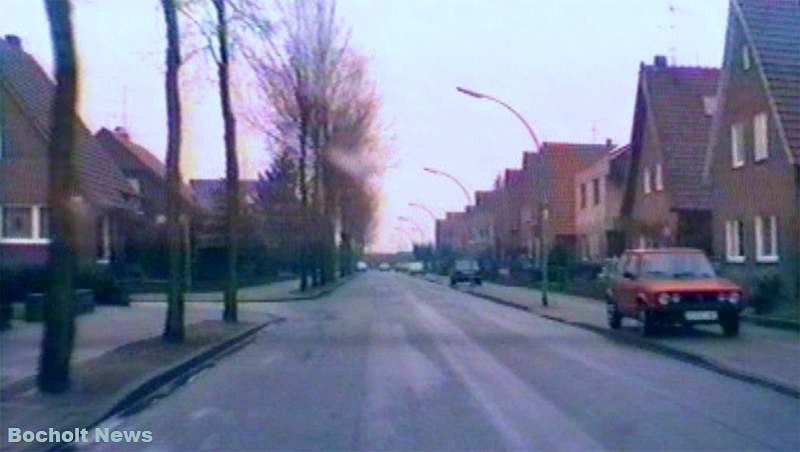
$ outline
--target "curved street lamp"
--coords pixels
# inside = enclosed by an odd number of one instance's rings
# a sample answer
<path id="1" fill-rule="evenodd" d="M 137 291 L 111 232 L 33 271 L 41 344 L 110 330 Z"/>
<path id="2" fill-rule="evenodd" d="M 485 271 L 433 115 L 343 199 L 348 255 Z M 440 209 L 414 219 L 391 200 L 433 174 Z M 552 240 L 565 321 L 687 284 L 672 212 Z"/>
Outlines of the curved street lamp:
<path id="1" fill-rule="evenodd" d="M 469 191 L 462 182 L 452 175 L 446 172 L 427 167 L 423 168 L 423 170 L 429 173 L 442 176 L 448 178 L 459 186 L 463 193 L 467 201 L 467 205 L 472 204 L 472 200 Z"/>
<path id="2" fill-rule="evenodd" d="M 398 220 L 408 223 L 413 228 L 419 233 L 420 243 L 425 243 L 425 235 L 424 231 L 417 222 L 410 218 L 405 216 L 398 216 Z"/>
<path id="3" fill-rule="evenodd" d="M 541 201 L 540 208 L 540 217 L 542 257 L 541 256 L 542 268 L 542 274 L 541 301 L 543 306 L 548 306 L 548 300 L 549 279 L 548 268 L 548 252 L 547 229 L 549 218 L 549 205 L 546 184 L 542 184 L 543 189 L 540 192 Z M 483 99 L 491 101 L 500 105 L 508 110 L 520 120 L 528 132 L 532 140 L 540 160 L 541 168 L 541 179 L 546 181 L 548 176 L 540 143 L 533 129 L 524 117 L 515 109 L 506 103 L 492 96 L 462 87 L 456 87 L 457 91 L 468 96 L 478 99 Z"/>
<path id="4" fill-rule="evenodd" d="M 429 208 L 423 204 L 414 202 L 410 202 L 408 207 L 414 207 L 422 210 L 426 212 L 431 218 L 434 222 L 434 224 L 437 220 L 437 218 L 434 212 Z"/>

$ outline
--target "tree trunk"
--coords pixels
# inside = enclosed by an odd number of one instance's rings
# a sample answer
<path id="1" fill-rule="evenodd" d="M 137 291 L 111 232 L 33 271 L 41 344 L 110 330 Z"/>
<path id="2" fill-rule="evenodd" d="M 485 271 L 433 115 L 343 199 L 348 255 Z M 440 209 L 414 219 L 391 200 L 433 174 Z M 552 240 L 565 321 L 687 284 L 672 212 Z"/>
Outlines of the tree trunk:
<path id="1" fill-rule="evenodd" d="M 235 323 L 238 319 L 237 304 L 238 278 L 237 269 L 240 197 L 239 192 L 239 172 L 236 148 L 236 124 L 234 115 L 232 111 L 229 86 L 229 64 L 227 22 L 225 7 L 225 0 L 213 0 L 217 16 L 217 26 L 219 50 L 218 72 L 221 106 L 224 125 L 225 158 L 226 164 L 226 235 L 227 257 L 227 281 L 225 290 L 223 320 Z"/>
<path id="2" fill-rule="evenodd" d="M 48 145 L 49 169 L 49 202 L 52 214 L 52 240 L 50 245 L 48 266 L 49 282 L 46 300 L 44 333 L 37 382 L 41 392 L 56 393 L 67 391 L 70 382 L 69 371 L 75 332 L 74 311 L 74 281 L 77 263 L 76 219 L 70 205 L 70 197 L 76 194 L 73 167 L 73 154 L 76 141 L 75 136 L 77 89 L 78 72 L 71 20 L 71 3 L 66 0 L 46 0 L 45 5 L 50 27 L 50 31 L 55 60 L 56 90 L 51 112 L 51 135 Z"/>
<path id="3" fill-rule="evenodd" d="M 300 290 L 304 291 L 308 289 L 309 267 L 309 234 L 310 224 L 308 212 L 308 192 L 306 168 L 307 162 L 307 120 L 301 118 L 299 137 L 300 148 L 299 165 L 299 182 L 302 212 L 301 223 L 302 221 L 302 229 L 300 241 L 300 268 L 301 272 L 300 285 Z"/>
<path id="4" fill-rule="evenodd" d="M 181 179 L 179 164 L 180 160 L 181 132 L 181 112 L 178 79 L 180 59 L 179 34 L 175 0 L 162 0 L 167 36 L 165 90 L 166 95 L 168 136 L 166 161 L 167 169 L 167 225 L 169 270 L 167 314 L 165 323 L 164 338 L 171 342 L 182 342 L 185 334 L 184 323 L 184 298 L 182 282 L 180 217 L 181 211 L 181 201 L 180 197 Z"/>

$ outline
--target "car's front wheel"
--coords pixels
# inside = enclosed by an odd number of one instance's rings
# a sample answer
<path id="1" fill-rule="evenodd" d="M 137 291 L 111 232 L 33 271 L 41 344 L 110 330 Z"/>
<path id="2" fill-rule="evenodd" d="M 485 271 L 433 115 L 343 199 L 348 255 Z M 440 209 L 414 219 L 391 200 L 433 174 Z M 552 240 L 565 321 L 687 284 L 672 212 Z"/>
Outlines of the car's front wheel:
<path id="1" fill-rule="evenodd" d="M 639 320 L 640 320 L 640 327 L 642 336 L 653 336 L 657 329 L 657 325 L 655 317 L 653 313 L 645 310 L 641 312 Z"/>
<path id="2" fill-rule="evenodd" d="M 740 326 L 740 318 L 738 312 L 720 312 L 720 324 L 722 328 L 725 335 L 731 337 L 738 335 Z"/>
<path id="3" fill-rule="evenodd" d="M 609 328 L 614 329 L 619 329 L 621 326 L 622 317 L 617 307 L 616 303 L 609 301 L 607 303 L 607 320 Z"/>

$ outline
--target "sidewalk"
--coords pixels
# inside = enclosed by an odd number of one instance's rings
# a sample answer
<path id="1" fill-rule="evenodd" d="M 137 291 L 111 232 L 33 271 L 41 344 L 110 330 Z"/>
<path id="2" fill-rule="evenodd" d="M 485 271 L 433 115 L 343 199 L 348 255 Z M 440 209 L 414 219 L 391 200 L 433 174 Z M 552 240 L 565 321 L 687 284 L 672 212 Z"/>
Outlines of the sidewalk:
<path id="1" fill-rule="evenodd" d="M 132 303 L 129 307 L 107 306 L 98 306 L 93 313 L 76 317 L 77 331 L 72 361 L 77 363 L 91 359 L 131 342 L 159 336 L 162 332 L 166 314 L 165 294 L 140 294 L 132 297 Z M 12 321 L 12 328 L 0 333 L 0 388 L 36 374 L 38 363 L 43 328 L 41 323 L 29 323 L 21 321 Z M 302 293 L 296 290 L 299 281 L 293 280 L 239 289 L 239 299 L 244 302 L 305 300 L 320 297 L 347 282 L 351 278 L 343 278 L 332 284 Z M 217 292 L 187 294 L 185 307 L 186 325 L 206 320 L 220 319 L 222 310 L 222 294 Z M 268 317 L 266 306 L 255 303 L 248 303 L 240 306 L 242 320 L 258 321 Z"/>
<path id="2" fill-rule="evenodd" d="M 800 332 L 766 327 L 746 322 L 742 324 L 739 336 L 734 338 L 725 337 L 717 325 L 699 325 L 690 330 L 680 329 L 666 330 L 652 338 L 640 338 L 637 321 L 629 319 L 624 320 L 622 329 L 618 332 L 610 331 L 606 324 L 605 302 L 598 300 L 550 292 L 549 307 L 541 307 L 540 292 L 534 289 L 485 283 L 481 286 L 469 288 L 467 292 L 503 303 L 520 307 L 538 315 L 573 324 L 628 340 L 643 341 L 682 356 L 690 356 L 715 367 L 743 378 L 756 380 L 764 384 L 790 389 L 786 392 L 800 393 Z"/>
<path id="3" fill-rule="evenodd" d="M 304 300 L 318 297 L 346 282 L 350 278 L 342 278 L 331 284 L 323 287 L 310 289 L 303 293 L 298 290 L 300 280 L 296 279 L 240 288 L 238 292 L 238 301 L 243 302 L 274 302 Z M 223 291 L 214 291 L 212 292 L 187 292 L 185 298 L 188 303 L 203 302 L 223 302 Z M 166 295 L 162 292 L 157 293 L 131 294 L 131 302 L 166 302 Z"/>
<path id="4" fill-rule="evenodd" d="M 76 360 L 72 367 L 72 385 L 68 392 L 56 395 L 39 393 L 33 378 L 27 378 L 2 386 L 0 429 L 5 433 L 11 426 L 25 431 L 54 430 L 61 431 L 92 427 L 111 414 L 125 409 L 162 386 L 247 339 L 269 323 L 278 322 L 279 318 L 266 314 L 257 322 L 226 323 L 219 320 L 206 320 L 187 326 L 185 341 L 179 344 L 166 343 L 158 336 L 128 342 L 92 358 Z M 54 444 L 28 444 L 24 443 L 6 444 L 7 437 L 4 433 L 0 442 L 3 450 L 50 450 Z"/>

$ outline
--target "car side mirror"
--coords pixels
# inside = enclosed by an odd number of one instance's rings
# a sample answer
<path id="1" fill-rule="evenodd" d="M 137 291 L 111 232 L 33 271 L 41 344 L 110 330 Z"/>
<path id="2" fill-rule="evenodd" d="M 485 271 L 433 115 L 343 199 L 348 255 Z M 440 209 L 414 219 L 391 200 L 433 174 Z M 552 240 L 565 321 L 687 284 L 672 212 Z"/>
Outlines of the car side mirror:
<path id="1" fill-rule="evenodd" d="M 636 279 L 635 275 L 632 273 L 628 271 L 624 271 L 622 275 L 624 279 L 629 279 L 633 280 Z"/>

